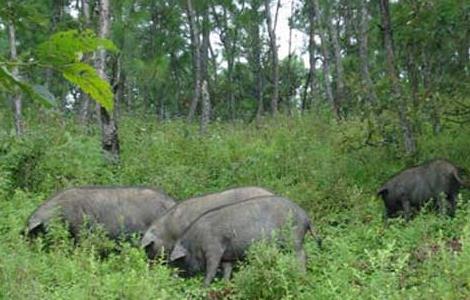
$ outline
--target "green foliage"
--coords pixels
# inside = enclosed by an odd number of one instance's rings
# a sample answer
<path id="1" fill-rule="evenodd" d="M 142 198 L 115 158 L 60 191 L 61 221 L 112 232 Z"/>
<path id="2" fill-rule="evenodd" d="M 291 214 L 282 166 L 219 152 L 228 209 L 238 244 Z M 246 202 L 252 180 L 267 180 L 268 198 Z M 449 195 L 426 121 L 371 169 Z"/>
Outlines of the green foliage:
<path id="1" fill-rule="evenodd" d="M 0 3 L 0 18 L 4 20 L 12 21 L 15 25 L 20 28 L 24 28 L 27 30 L 42 28 L 41 29 L 48 25 L 49 22 L 43 13 L 44 6 L 38 1 L 24 0 L 26 1 L 14 1 L 2 0 Z"/>
<path id="2" fill-rule="evenodd" d="M 53 95 L 46 89 L 42 86 L 38 85 L 31 85 L 24 81 L 16 77 L 8 71 L 6 67 L 0 65 L 0 90 L 9 91 L 15 91 L 15 88 L 18 87 L 25 93 L 33 99 L 37 100 L 43 105 L 47 107 L 55 106 L 56 101 Z"/>
<path id="3" fill-rule="evenodd" d="M 103 157 L 98 139 L 85 136 L 75 137 L 74 128 L 66 128 L 59 132 L 51 128 L 42 128 L 39 134 L 33 134 L 18 142 L 12 137 L 3 136 L 0 146 L 0 173 L 4 179 L 0 181 L 5 184 L 3 192 L 11 193 L 17 188 L 50 193 L 60 188 L 80 185 L 101 184 L 109 181 L 113 176 L 113 170 L 105 168 L 106 162 Z M 49 123 L 57 125 L 53 116 L 49 116 Z M 51 141 L 56 145 L 50 148 Z"/>
<path id="4" fill-rule="evenodd" d="M 93 98 L 97 102 L 108 110 L 113 110 L 113 94 L 109 82 L 101 77 L 93 67 L 80 61 L 84 55 L 100 49 L 105 49 L 112 52 L 117 52 L 115 45 L 109 40 L 97 38 L 91 29 L 80 32 L 77 30 L 70 30 L 53 34 L 49 40 L 38 46 L 37 53 L 39 61 L 48 63 L 54 69 L 62 73 L 67 80 L 76 85 Z"/>
<path id="5" fill-rule="evenodd" d="M 0 169 L 3 179 L 2 192 L 9 194 L 13 192 L 16 188 L 27 189 L 31 187 L 33 179 L 32 173 L 33 173 L 44 152 L 44 139 L 40 137 L 22 140 L 15 143 L 14 139 L 7 136 L 4 136 L 2 140 L 2 151 Z"/>
<path id="6" fill-rule="evenodd" d="M 251 246 L 247 256 L 247 260 L 243 263 L 238 272 L 234 275 L 233 282 L 236 293 L 235 299 L 301 299 L 302 295 L 303 286 L 306 282 L 306 277 L 299 271 L 299 264 L 295 257 L 291 254 L 282 253 L 275 245 L 265 242 L 259 242 Z"/>
<path id="7" fill-rule="evenodd" d="M 49 116 L 44 124 L 35 116 L 29 116 L 30 134 L 19 140 L 12 138 L 0 127 L 0 258 L 0 296 L 9 299 L 41 298 L 212 299 L 404 299 L 464 299 L 470 297 L 470 270 L 467 262 L 470 258 L 469 191 L 462 190 L 456 217 L 452 219 L 425 211 L 407 224 L 402 220 L 392 220 L 386 229 L 382 220 L 383 204 L 375 196 L 376 189 L 382 182 L 405 166 L 435 157 L 445 157 L 470 170 L 468 128 L 443 122 L 443 134 L 435 136 L 430 126 L 423 126 L 417 161 L 404 161 L 399 150 L 392 144 L 366 143 L 369 127 L 367 121 L 351 120 L 338 124 L 326 117 L 288 117 L 280 115 L 273 120 L 267 119 L 256 125 L 213 123 L 207 136 L 197 136 L 198 128 L 180 121 L 158 122 L 128 117 L 121 119 L 122 154 L 120 163 L 111 167 L 105 163 L 99 150 L 99 130 L 91 128 L 88 136 L 73 121 Z M 228 283 L 218 280 L 208 289 L 202 289 L 202 276 L 186 279 L 176 276 L 173 270 L 160 263 L 149 265 L 142 250 L 126 243 L 114 245 L 98 232 L 84 233 L 78 246 L 64 236 L 69 235 L 60 224 L 55 224 L 46 236 L 29 245 L 19 234 L 31 212 L 55 191 L 66 187 L 90 184 L 107 184 L 159 186 L 175 198 L 180 199 L 243 185 L 260 185 L 292 199 L 306 210 L 323 238 L 323 249 L 319 249 L 314 239 L 308 234 L 305 239 L 305 247 L 308 257 L 307 274 L 299 272 L 295 254 L 264 243 L 255 245 L 249 252 L 247 259 L 234 270 L 234 278 Z"/>
<path id="8" fill-rule="evenodd" d="M 51 68 L 61 73 L 67 80 L 81 89 L 97 102 L 111 112 L 113 108 L 113 93 L 110 85 L 108 81 L 100 77 L 96 70 L 90 65 L 81 62 L 83 55 L 96 51 L 100 49 L 105 49 L 112 52 L 116 52 L 118 50 L 110 40 L 97 38 L 93 32 L 89 30 L 79 32 L 78 30 L 70 30 L 53 34 L 48 40 L 37 47 L 37 62 L 24 63 L 25 66 L 39 66 L 43 68 Z M 44 86 L 38 85 L 32 85 L 16 77 L 9 72 L 5 66 L 10 63 L 0 61 L 0 88 L 8 92 L 14 92 L 17 87 L 34 99 L 36 99 L 46 106 L 52 106 L 56 103 L 53 96 Z"/>
<path id="9" fill-rule="evenodd" d="M 83 91 L 89 95 L 97 102 L 108 110 L 113 110 L 113 93 L 110 86 L 108 82 L 100 77 L 92 66 L 82 63 L 74 63 L 66 66 L 62 68 L 63 75 L 68 81 L 80 87 Z"/>
<path id="10" fill-rule="evenodd" d="M 38 46 L 37 51 L 37 56 L 40 61 L 47 62 L 54 66 L 59 67 L 70 64 L 80 62 L 84 54 L 91 53 L 101 48 L 112 52 L 116 52 L 118 51 L 114 44 L 109 40 L 97 38 L 94 32 L 90 30 L 79 31 L 77 30 L 67 30 L 69 31 L 59 32 L 54 34 L 45 42 Z"/>

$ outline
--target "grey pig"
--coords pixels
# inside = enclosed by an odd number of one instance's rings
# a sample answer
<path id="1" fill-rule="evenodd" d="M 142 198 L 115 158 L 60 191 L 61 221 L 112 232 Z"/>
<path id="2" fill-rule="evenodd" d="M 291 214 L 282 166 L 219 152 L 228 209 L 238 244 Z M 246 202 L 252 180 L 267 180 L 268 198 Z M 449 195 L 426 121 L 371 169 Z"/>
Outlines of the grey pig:
<path id="1" fill-rule="evenodd" d="M 311 223 L 305 211 L 296 204 L 286 198 L 275 196 L 259 196 L 245 201 L 216 208 L 202 215 L 196 220 L 191 225 L 177 241 L 170 255 L 170 263 L 184 258 L 184 267 L 191 272 L 206 270 L 204 285 L 208 286 L 216 274 L 218 267 L 222 266 L 225 280 L 229 279 L 234 262 L 244 257 L 246 251 L 253 242 L 271 238 L 274 231 L 282 233 L 281 229 L 286 229 L 290 232 L 289 237 L 293 238 L 293 246 L 296 253 L 302 270 L 306 271 L 306 254 L 303 247 L 304 237 L 308 230 L 317 237 L 317 241 L 320 247 L 321 241 L 317 235 L 313 233 Z M 281 240 L 287 237 L 280 236 Z"/>
<path id="2" fill-rule="evenodd" d="M 152 259 L 159 254 L 167 254 L 173 247 L 175 242 L 192 222 L 205 212 L 219 206 L 242 201 L 253 197 L 265 195 L 272 195 L 274 194 L 270 191 L 260 187 L 240 187 L 230 189 L 222 192 L 191 198 L 179 203 L 171 209 L 164 215 L 156 220 L 149 228 L 141 240 L 141 247 L 145 249 L 149 258 Z"/>
<path id="3" fill-rule="evenodd" d="M 74 238 L 78 238 L 81 227 L 86 220 L 91 226 L 100 224 L 111 239 L 128 238 L 135 233 L 142 235 L 150 225 L 152 221 L 164 213 L 176 203 L 173 199 L 161 191 L 143 187 L 112 187 L 96 186 L 94 187 L 81 187 L 68 189 L 60 192 L 45 202 L 35 210 L 29 218 L 24 234 L 29 237 L 34 237 L 40 232 L 46 230 L 47 226 L 53 217 L 58 217 L 68 223 L 70 232 Z"/>

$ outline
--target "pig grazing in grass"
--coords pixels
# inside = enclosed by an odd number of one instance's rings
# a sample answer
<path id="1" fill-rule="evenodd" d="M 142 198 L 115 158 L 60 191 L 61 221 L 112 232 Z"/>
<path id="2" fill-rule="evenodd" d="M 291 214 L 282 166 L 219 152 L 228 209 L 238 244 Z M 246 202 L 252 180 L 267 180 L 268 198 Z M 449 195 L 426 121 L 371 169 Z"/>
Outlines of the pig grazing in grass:
<path id="1" fill-rule="evenodd" d="M 205 270 L 204 286 L 208 286 L 216 274 L 218 267 L 222 267 L 225 279 L 229 279 L 233 263 L 244 257 L 247 250 L 252 243 L 265 239 L 270 240 L 275 232 L 279 235 L 277 241 L 292 240 L 294 249 L 296 253 L 302 270 L 306 270 L 306 255 L 303 247 L 304 235 L 311 230 L 311 223 L 305 211 L 296 204 L 286 198 L 275 196 L 260 196 L 241 202 L 218 207 L 204 213 L 189 226 L 178 240 L 172 250 L 169 261 L 175 262 L 183 259 L 183 265 L 190 273 Z"/>
<path id="2" fill-rule="evenodd" d="M 146 249 L 148 257 L 152 259 L 163 251 L 166 255 L 173 247 L 175 242 L 193 221 L 209 210 L 223 205 L 240 202 L 253 197 L 265 195 L 273 195 L 271 191 L 258 187 L 239 187 L 220 192 L 192 198 L 179 203 L 171 209 L 164 215 L 156 220 L 147 231 L 143 237 L 141 243 L 142 248 Z"/>
<path id="3" fill-rule="evenodd" d="M 162 215 L 175 204 L 173 199 L 161 191 L 149 188 L 139 187 L 81 187 L 68 189 L 60 192 L 48 200 L 33 212 L 28 221 L 24 233 L 29 237 L 34 237 L 38 233 L 46 230 L 48 224 L 52 218 L 57 217 L 66 222 L 73 237 L 78 238 L 81 227 L 85 222 L 89 226 L 99 225 L 111 239 L 129 238 L 134 234 L 143 234 L 155 219 Z"/>
<path id="4" fill-rule="evenodd" d="M 468 186 L 461 178 L 459 174 L 459 169 L 447 160 L 440 159 L 436 159 L 417 166 L 406 169 L 395 175 L 379 188 L 377 194 L 383 199 L 385 206 L 385 210 L 384 215 L 386 219 L 390 217 L 397 217 L 402 210 L 406 220 L 410 219 L 414 212 L 418 211 L 427 203 L 432 199 L 432 207 L 439 210 L 444 211 L 445 207 L 449 206 L 447 211 L 449 216 L 454 216 L 456 205 L 456 198 L 459 190 L 462 185 Z M 441 200 L 445 197 L 445 201 Z"/>

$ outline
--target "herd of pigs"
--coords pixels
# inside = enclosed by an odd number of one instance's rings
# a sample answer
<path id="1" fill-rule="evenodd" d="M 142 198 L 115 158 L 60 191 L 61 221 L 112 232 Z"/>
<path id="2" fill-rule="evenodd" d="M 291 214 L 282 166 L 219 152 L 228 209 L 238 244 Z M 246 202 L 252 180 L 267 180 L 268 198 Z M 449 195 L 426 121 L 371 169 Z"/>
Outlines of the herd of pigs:
<path id="1" fill-rule="evenodd" d="M 162 256 L 172 265 L 176 265 L 191 274 L 205 270 L 204 285 L 209 285 L 214 278 L 218 270 L 222 270 L 224 279 L 230 279 L 233 264 L 244 257 L 246 251 L 253 242 L 274 237 L 273 232 L 282 232 L 277 235 L 276 241 L 287 240 L 281 234 L 288 235 L 291 240 L 302 270 L 305 270 L 307 256 L 303 247 L 304 238 L 307 233 L 311 233 L 321 248 L 321 239 L 314 229 L 306 212 L 296 204 L 288 199 L 274 194 L 269 190 L 259 187 L 242 187 L 230 189 L 222 192 L 191 198 L 176 204 L 174 200 L 162 191 L 149 188 L 135 187 L 81 187 L 65 190 L 55 195 L 36 209 L 28 220 L 25 234 L 29 239 L 45 232 L 52 219 L 56 217 L 66 222 L 71 235 L 76 240 L 79 236 L 82 225 L 92 226 L 99 225 L 111 239 L 117 240 L 137 235 L 141 237 L 141 245 L 150 259 Z M 462 179 L 463 169 L 459 169 L 447 160 L 436 159 L 400 172 L 387 181 L 378 191 L 378 196 L 384 200 L 384 220 L 403 215 L 407 221 L 425 205 L 453 216 L 456 208 L 456 197 L 461 186 L 470 188 L 469 182 Z"/>

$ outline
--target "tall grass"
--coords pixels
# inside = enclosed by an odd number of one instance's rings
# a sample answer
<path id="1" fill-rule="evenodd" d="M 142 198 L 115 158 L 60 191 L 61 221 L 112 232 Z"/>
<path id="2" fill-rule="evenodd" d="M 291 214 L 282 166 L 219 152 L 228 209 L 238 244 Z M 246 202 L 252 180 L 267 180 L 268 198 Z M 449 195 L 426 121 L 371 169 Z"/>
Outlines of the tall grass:
<path id="1" fill-rule="evenodd" d="M 114 166 L 107 165 L 100 152 L 99 131 L 94 129 L 86 133 L 72 122 L 64 122 L 53 119 L 46 124 L 35 121 L 24 140 L 17 140 L 0 128 L 0 299 L 193 299 L 206 298 L 261 299 L 462 299 L 470 297 L 470 212 L 468 191 L 462 191 L 457 216 L 453 219 L 424 212 L 408 223 L 396 219 L 385 229 L 382 222 L 382 204 L 375 196 L 376 188 L 391 175 L 412 162 L 401 156 L 400 147 L 377 140 L 366 144 L 369 128 L 366 122 L 352 120 L 339 124 L 315 116 L 265 119 L 262 124 L 212 124 L 208 136 L 198 136 L 198 128 L 179 121 L 163 123 L 127 118 L 120 121 L 120 134 L 122 151 L 121 162 Z M 294 267 L 295 257 L 266 244 L 254 247 L 229 284 L 219 281 L 209 289 L 201 289 L 201 278 L 181 279 L 162 263 L 148 265 L 143 251 L 126 244 L 120 245 L 120 251 L 103 258 L 99 255 L 97 239 L 85 241 L 76 247 L 63 237 L 61 230 L 53 230 L 50 237 L 54 242 L 52 247 L 43 247 L 44 239 L 28 244 L 19 234 L 29 214 L 43 201 L 55 191 L 66 187 L 93 184 L 159 186 L 175 198 L 180 199 L 243 185 L 260 185 L 297 202 L 307 211 L 324 238 L 324 249 L 320 251 L 313 240 L 307 236 L 305 245 L 309 258 L 307 274 L 301 274 Z M 470 129 L 447 125 L 443 134 L 436 136 L 425 130 L 419 138 L 419 151 L 413 162 L 419 162 L 435 157 L 445 157 L 470 170 Z"/>

